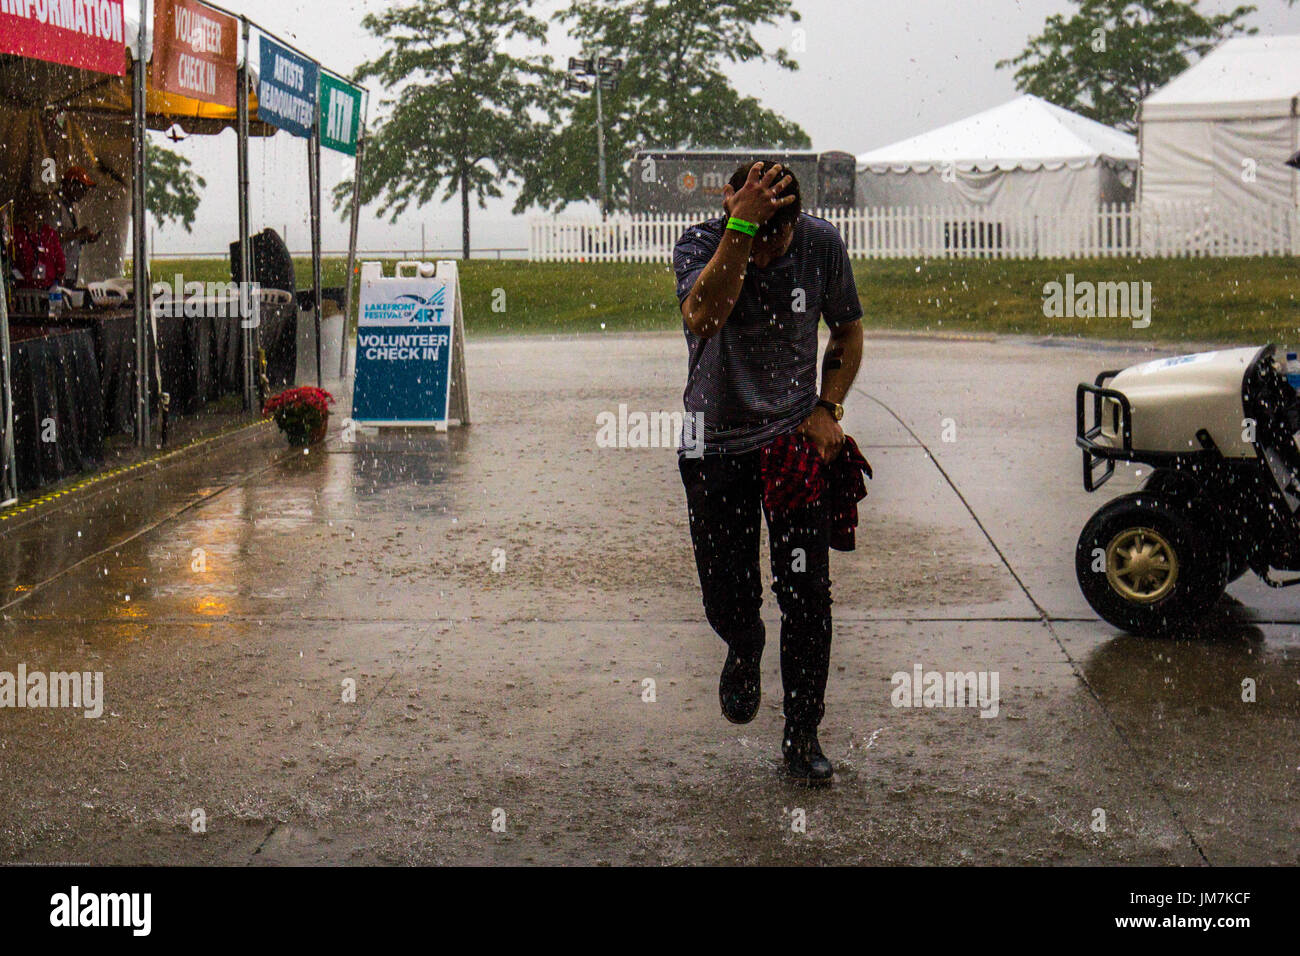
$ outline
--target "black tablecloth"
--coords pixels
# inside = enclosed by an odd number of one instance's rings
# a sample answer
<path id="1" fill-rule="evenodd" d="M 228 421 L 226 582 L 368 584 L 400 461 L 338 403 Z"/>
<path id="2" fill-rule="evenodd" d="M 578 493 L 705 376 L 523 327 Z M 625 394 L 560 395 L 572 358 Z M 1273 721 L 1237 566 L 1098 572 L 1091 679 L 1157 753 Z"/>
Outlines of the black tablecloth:
<path id="1" fill-rule="evenodd" d="M 19 491 L 27 491 L 58 481 L 101 464 L 104 433 L 100 380 L 93 338 L 88 330 L 81 329 L 11 326 L 12 384 L 14 403 L 14 433 Z"/>
<path id="2" fill-rule="evenodd" d="M 298 310 L 295 301 L 284 304 L 262 304 L 260 308 L 260 324 L 258 328 L 258 341 L 267 358 L 267 375 L 272 389 L 277 390 L 293 384 L 296 376 L 297 354 L 297 330 Z M 215 386 L 223 393 L 240 393 L 243 387 L 242 340 L 239 318 L 213 318 L 212 340 Z"/>
<path id="3" fill-rule="evenodd" d="M 227 320 L 204 317 L 174 317 L 159 315 L 155 319 L 163 388 L 170 396 L 170 412 L 174 415 L 194 414 L 208 401 L 218 397 L 213 370 L 213 323 Z"/>
<path id="4" fill-rule="evenodd" d="M 51 321 L 62 328 L 79 328 L 87 330 L 92 335 L 96 363 L 99 370 L 104 412 L 105 435 L 133 433 L 136 392 L 135 367 L 136 363 L 134 329 L 135 322 L 133 310 L 120 308 L 91 313 L 71 313 Z"/>
<path id="5" fill-rule="evenodd" d="M 243 387 L 241 330 L 238 316 L 171 316 L 155 316 L 163 389 L 170 395 L 172 415 L 194 414 L 206 403 L 227 394 L 240 394 Z M 86 329 L 92 336 L 95 359 L 99 370 L 106 434 L 131 434 L 134 430 L 135 394 L 135 316 L 130 308 L 87 313 L 68 313 L 56 320 L 60 327 Z M 261 305 L 258 339 L 267 356 L 268 376 L 274 389 L 292 385 L 296 371 L 296 306 L 291 303 L 284 305 Z M 150 372 L 150 391 L 156 391 Z"/>
<path id="6" fill-rule="evenodd" d="M 129 308 L 94 313 L 74 312 L 38 325 L 11 325 L 15 424 L 14 433 L 20 492 L 58 481 L 100 464 L 105 434 L 133 433 L 136 378 L 134 314 Z M 226 394 L 240 394 L 243 387 L 241 328 L 239 317 L 172 317 L 159 315 L 156 320 L 163 389 L 170 394 L 172 415 L 194 414 L 207 402 Z M 257 340 L 267 356 L 267 373 L 273 390 L 293 384 L 296 372 L 297 305 L 292 302 L 282 305 L 262 305 Z M 41 423 L 54 419 L 53 441 L 41 440 L 50 430 Z M 151 372 L 150 391 L 156 391 Z"/>

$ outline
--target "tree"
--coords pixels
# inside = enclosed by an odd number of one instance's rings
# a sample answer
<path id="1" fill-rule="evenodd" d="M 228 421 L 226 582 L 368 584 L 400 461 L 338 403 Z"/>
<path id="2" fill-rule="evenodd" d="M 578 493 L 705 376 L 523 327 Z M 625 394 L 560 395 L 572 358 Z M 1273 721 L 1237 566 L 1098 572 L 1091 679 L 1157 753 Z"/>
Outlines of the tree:
<path id="1" fill-rule="evenodd" d="M 443 202 L 460 192 L 463 257 L 470 257 L 470 195 L 484 208 L 486 197 L 501 197 L 501 185 L 517 177 L 530 153 L 541 148 L 554 113 L 559 75 L 550 67 L 550 56 L 506 52 L 545 41 L 546 23 L 528 14 L 529 0 L 417 0 L 412 4 L 365 16 L 361 26 L 387 43 L 385 53 L 355 70 L 356 81 L 374 77 L 395 94 L 380 105 L 390 110 L 366 140 L 366 173 L 361 190 L 362 204 L 380 200 L 379 213 L 393 221 L 413 203 L 418 207 L 429 203 L 441 189 Z M 346 181 L 334 189 L 335 209 L 348 209 L 353 184 Z"/>
<path id="2" fill-rule="evenodd" d="M 1047 18 L 1042 34 L 1031 38 L 1025 50 L 1013 59 L 998 61 L 997 68 L 1014 67 L 1017 88 L 1103 123 L 1134 132 L 1138 107 L 1144 98 L 1185 70 L 1193 62 L 1229 36 L 1257 32 L 1244 21 L 1257 8 L 1246 4 L 1220 15 L 1202 15 L 1197 0 L 1073 0 L 1079 10 L 1069 17 L 1059 14 Z"/>
<path id="3" fill-rule="evenodd" d="M 149 144 L 146 138 L 146 207 L 157 225 L 161 228 L 169 221 L 180 222 L 187 232 L 191 232 L 196 212 L 201 200 L 200 190 L 206 187 L 206 181 L 191 169 L 191 162 L 180 154 L 160 146 Z"/>
<path id="4" fill-rule="evenodd" d="M 612 206 L 626 206 L 626 177 L 618 175 L 636 149 L 709 147 L 808 148 L 811 140 L 799 126 L 735 90 L 722 70 L 728 63 L 769 62 L 786 71 L 799 68 L 784 48 L 767 50 L 754 34 L 756 28 L 801 20 L 790 0 L 576 0 L 555 18 L 570 25 L 569 36 L 584 56 L 605 55 L 624 60 L 618 88 L 602 94 Z M 595 102 L 593 94 L 573 94 L 565 125 L 529 165 L 515 212 L 534 204 L 561 209 L 571 202 L 598 199 Z"/>

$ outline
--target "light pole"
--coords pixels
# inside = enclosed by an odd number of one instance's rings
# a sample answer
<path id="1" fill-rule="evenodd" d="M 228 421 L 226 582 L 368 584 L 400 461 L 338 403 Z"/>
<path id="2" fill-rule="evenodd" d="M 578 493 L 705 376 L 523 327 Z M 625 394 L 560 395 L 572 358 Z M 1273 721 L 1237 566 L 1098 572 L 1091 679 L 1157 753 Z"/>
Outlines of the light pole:
<path id="1" fill-rule="evenodd" d="M 604 136 L 602 91 L 617 90 L 618 76 L 623 66 L 623 60 L 600 56 L 594 60 L 590 57 L 580 58 L 570 57 L 565 90 L 575 90 L 582 93 L 588 92 L 594 87 L 596 100 L 597 122 L 598 184 L 602 221 L 607 217 L 608 203 Z"/>

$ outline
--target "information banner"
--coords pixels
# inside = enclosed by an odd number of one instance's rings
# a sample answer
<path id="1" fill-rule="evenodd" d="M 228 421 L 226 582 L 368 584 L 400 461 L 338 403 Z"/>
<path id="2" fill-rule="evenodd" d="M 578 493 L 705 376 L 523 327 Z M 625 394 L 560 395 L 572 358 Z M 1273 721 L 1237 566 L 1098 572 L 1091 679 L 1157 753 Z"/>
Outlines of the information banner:
<path id="1" fill-rule="evenodd" d="M 10 54 L 118 76 L 126 73 L 123 0 L 46 0 L 38 3 L 33 0 L 0 0 L 0 54 Z"/>
<path id="2" fill-rule="evenodd" d="M 321 106 L 321 145 L 348 155 L 356 155 L 361 118 L 362 90 L 336 78 L 327 73 L 320 73 Z"/>
<path id="3" fill-rule="evenodd" d="M 362 263 L 352 420 L 364 425 L 447 425 L 458 291 L 456 272 L 441 276 L 402 275 L 404 267 L 421 267 L 418 263 L 399 263 L 394 278 L 382 278 L 380 263 Z M 423 264 L 425 271 L 432 271 L 431 264 Z"/>
<path id="4" fill-rule="evenodd" d="M 194 0 L 155 0 L 154 50 L 151 68 L 151 87 L 206 102 L 235 108 L 237 100 L 237 69 L 238 20 Z"/>
<path id="5" fill-rule="evenodd" d="M 257 114 L 258 118 L 299 137 L 310 138 L 315 124 L 319 68 L 317 64 L 278 43 L 263 34 L 260 38 L 260 57 Z"/>

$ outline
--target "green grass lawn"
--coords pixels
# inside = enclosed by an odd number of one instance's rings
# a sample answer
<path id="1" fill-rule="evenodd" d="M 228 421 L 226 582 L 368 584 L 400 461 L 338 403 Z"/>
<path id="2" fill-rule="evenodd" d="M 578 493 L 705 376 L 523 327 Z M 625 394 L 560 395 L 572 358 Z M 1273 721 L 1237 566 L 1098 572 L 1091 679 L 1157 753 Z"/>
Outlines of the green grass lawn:
<path id="1" fill-rule="evenodd" d="M 515 260 L 472 260 L 460 264 L 465 320 L 468 334 L 551 333 L 664 330 L 679 329 L 681 321 L 675 306 L 673 275 L 667 264 L 579 263 L 537 263 Z M 153 279 L 171 281 L 174 274 L 180 273 L 186 281 L 229 282 L 229 265 L 220 259 L 169 259 L 154 262 Z M 324 259 L 321 278 L 325 287 L 343 285 L 346 268 L 345 259 Z M 295 259 L 298 287 L 309 288 L 312 280 L 310 259 Z M 384 276 L 391 276 L 397 260 L 383 260 Z"/>
<path id="2" fill-rule="evenodd" d="M 1255 258 L 1251 259 L 931 260 L 854 261 L 854 271 L 869 328 L 1078 336 L 1136 341 L 1300 342 L 1300 258 Z M 671 269 L 663 264 L 573 263 L 475 260 L 460 264 L 468 334 L 680 330 Z M 1135 330 L 1125 318 L 1047 318 L 1043 311 L 1044 284 L 1064 280 L 1069 272 L 1080 282 L 1151 282 L 1152 318 L 1149 328 Z M 155 263 L 155 277 L 169 279 L 175 271 L 198 281 L 226 281 L 228 268 L 222 260 L 168 260 Z M 346 266 L 343 259 L 326 259 L 322 276 L 325 286 L 341 286 Z M 296 259 L 300 288 L 310 285 L 310 263 Z M 385 275 L 391 275 L 394 261 L 384 262 Z"/>
<path id="3" fill-rule="evenodd" d="M 855 273 L 867 320 L 873 327 L 944 331 L 975 331 L 1037 335 L 1081 336 L 1132 341 L 1283 342 L 1300 340 L 1300 258 L 1205 259 L 1114 259 L 1084 260 L 956 260 L 855 262 Z M 1047 318 L 1043 311 L 1044 286 L 1051 281 L 1062 282 L 1072 272 L 1076 282 L 1149 282 L 1153 303 L 1149 328 L 1135 329 L 1123 318 Z"/>

